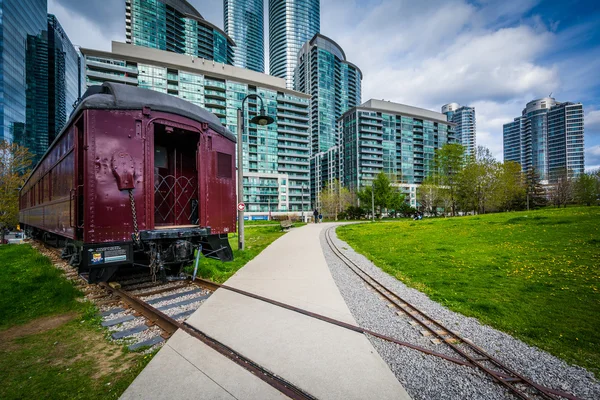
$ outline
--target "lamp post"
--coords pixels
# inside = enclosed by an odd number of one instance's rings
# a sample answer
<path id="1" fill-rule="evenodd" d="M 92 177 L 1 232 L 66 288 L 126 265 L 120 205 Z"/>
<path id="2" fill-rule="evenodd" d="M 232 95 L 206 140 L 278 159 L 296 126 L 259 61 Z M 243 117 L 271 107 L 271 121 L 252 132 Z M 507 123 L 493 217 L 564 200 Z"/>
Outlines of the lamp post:
<path id="1" fill-rule="evenodd" d="M 237 145 L 238 155 L 238 172 L 237 176 L 238 182 L 238 204 L 243 202 L 243 138 L 243 134 L 245 129 L 244 116 L 244 106 L 247 99 L 252 98 L 259 99 L 261 104 L 260 112 L 248 122 L 263 126 L 268 125 L 274 122 L 273 118 L 266 115 L 262 98 L 256 94 L 248 94 L 242 101 L 241 107 L 237 112 L 237 129 L 238 141 Z M 243 251 L 245 242 L 244 235 L 244 210 L 238 207 L 238 249 Z"/>
<path id="2" fill-rule="evenodd" d="M 302 218 L 302 222 L 305 222 L 304 209 L 304 193 L 305 185 L 303 182 L 302 187 Z"/>

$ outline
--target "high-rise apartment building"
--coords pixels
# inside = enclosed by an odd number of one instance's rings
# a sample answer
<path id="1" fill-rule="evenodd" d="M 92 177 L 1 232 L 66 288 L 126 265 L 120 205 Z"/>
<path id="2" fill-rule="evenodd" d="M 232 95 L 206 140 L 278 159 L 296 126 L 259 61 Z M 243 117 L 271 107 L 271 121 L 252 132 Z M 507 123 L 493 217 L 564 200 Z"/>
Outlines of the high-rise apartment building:
<path id="1" fill-rule="evenodd" d="M 223 0 L 224 6 L 224 30 L 233 40 L 236 44 L 234 55 L 234 61 L 233 65 L 259 72 L 264 72 L 264 5 L 263 0 Z"/>
<path id="2" fill-rule="evenodd" d="M 351 108 L 338 120 L 338 129 L 341 134 L 341 163 L 344 186 L 356 190 L 371 186 L 374 179 L 381 172 L 388 174 L 396 185 L 412 192 L 409 198 L 414 199 L 414 187 L 432 172 L 435 150 L 446 144 L 455 142 L 455 124 L 447 121 L 445 114 L 424 109 L 391 102 L 371 99 L 359 106 Z"/>
<path id="3" fill-rule="evenodd" d="M 185 0 L 125 0 L 126 8 L 126 41 L 130 44 L 199 57 L 204 59 L 226 64 L 233 65 L 235 43 L 225 32 L 204 19 L 200 13 L 190 4 Z"/>
<path id="4" fill-rule="evenodd" d="M 304 44 L 320 31 L 320 0 L 269 0 L 269 73 L 274 76 L 284 78 L 288 88 L 292 89 L 294 82 L 294 73 L 298 59 L 298 54 Z"/>
<path id="5" fill-rule="evenodd" d="M 476 124 L 475 109 L 474 107 L 462 106 L 457 103 L 450 103 L 442 106 L 442 113 L 447 116 L 447 120 L 456 124 L 456 142 L 464 146 L 466 155 L 469 157 L 475 156 L 476 146 Z"/>
<path id="6" fill-rule="evenodd" d="M 579 103 L 561 103 L 550 97 L 530 101 L 523 110 L 521 116 L 504 125 L 503 129 L 504 149 L 504 161 L 514 161 L 520 163 L 523 171 L 535 170 L 541 182 L 546 184 L 555 182 L 559 175 L 566 172 L 570 177 L 576 177 L 584 171 L 584 136 L 583 105 Z"/>
<path id="7" fill-rule="evenodd" d="M 232 132 L 237 133 L 237 111 L 246 95 L 257 94 L 263 98 L 267 114 L 275 119 L 276 123 L 265 126 L 251 125 L 248 121 L 260 111 L 260 104 L 254 98 L 246 101 L 246 132 L 243 136 L 244 200 L 248 216 L 265 216 L 270 212 L 298 212 L 309 209 L 309 138 L 310 134 L 309 117 L 310 96 L 287 89 L 283 79 L 245 69 L 149 48 L 113 42 L 111 52 L 81 49 L 84 58 L 86 83 L 88 87 L 108 81 L 133 85 L 171 94 L 203 107 L 216 115 Z"/>
<path id="8" fill-rule="evenodd" d="M 43 0 L 7 0 L 0 3 L 0 93 L 0 118 L 1 124 L 0 139 L 12 140 L 28 148 L 33 155 L 34 163 L 41 157 L 56 134 L 65 124 L 80 93 L 79 56 L 55 17 L 47 14 L 47 2 Z"/>
<path id="9" fill-rule="evenodd" d="M 337 149 L 331 150 L 338 145 L 337 120 L 345 111 L 360 104 L 361 100 L 361 87 L 362 73 L 358 67 L 347 61 L 343 49 L 331 39 L 320 34 L 316 34 L 312 39 L 304 44 L 298 55 L 298 63 L 294 76 L 294 86 L 297 90 L 311 95 L 311 203 L 320 209 L 320 193 L 327 183 L 331 184 L 335 179 L 339 179 L 339 168 L 332 168 L 333 160 L 339 160 L 339 153 Z"/>

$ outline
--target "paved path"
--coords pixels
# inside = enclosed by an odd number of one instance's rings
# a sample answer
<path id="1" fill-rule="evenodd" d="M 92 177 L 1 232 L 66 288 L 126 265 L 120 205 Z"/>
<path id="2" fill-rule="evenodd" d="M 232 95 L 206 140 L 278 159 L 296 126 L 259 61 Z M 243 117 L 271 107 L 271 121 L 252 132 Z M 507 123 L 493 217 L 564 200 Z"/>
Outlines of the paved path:
<path id="1" fill-rule="evenodd" d="M 408 395 L 365 336 L 270 304 L 221 289 L 217 291 L 186 321 L 190 324 L 319 399 L 409 399 Z M 313 224 L 292 230 L 276 241 L 227 281 L 227 285 L 351 323 L 356 323 L 340 294 L 330 273 L 323 254 L 319 238 L 320 232 L 331 224 Z M 248 372 L 185 333 L 177 332 L 159 352 L 123 395 L 123 399 L 173 398 L 216 399 L 260 399 L 285 398 L 282 394 Z"/>

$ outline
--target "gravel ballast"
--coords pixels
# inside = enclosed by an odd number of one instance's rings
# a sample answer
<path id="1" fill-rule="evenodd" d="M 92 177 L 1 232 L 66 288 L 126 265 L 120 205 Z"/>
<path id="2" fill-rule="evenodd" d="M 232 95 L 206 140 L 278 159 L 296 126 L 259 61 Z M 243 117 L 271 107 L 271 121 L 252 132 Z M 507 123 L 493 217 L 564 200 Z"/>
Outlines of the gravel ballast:
<path id="1" fill-rule="evenodd" d="M 378 268 L 365 257 L 357 253 L 346 243 L 340 240 L 333 234 L 333 239 L 338 248 L 361 268 L 404 299 L 464 338 L 469 340 L 521 374 L 539 384 L 569 393 L 583 399 L 600 399 L 600 384 L 591 373 L 580 367 L 570 365 L 546 352 L 528 345 L 511 336 L 479 323 L 476 319 L 467 317 L 451 311 L 430 299 L 422 293 L 407 286 Z M 486 375 L 474 368 L 461 366 L 442 359 L 375 338 L 368 338 L 413 399 L 500 399 L 513 398 L 513 395 Z M 347 305 L 360 326 L 442 353 L 457 357 L 456 353 L 444 344 L 435 345 L 420 333 L 423 327 L 410 325 L 408 316 L 397 316 L 395 308 L 388 306 L 389 302 L 368 288 L 330 249 L 325 240 L 325 229 L 321 235 L 321 244 L 332 275 Z"/>

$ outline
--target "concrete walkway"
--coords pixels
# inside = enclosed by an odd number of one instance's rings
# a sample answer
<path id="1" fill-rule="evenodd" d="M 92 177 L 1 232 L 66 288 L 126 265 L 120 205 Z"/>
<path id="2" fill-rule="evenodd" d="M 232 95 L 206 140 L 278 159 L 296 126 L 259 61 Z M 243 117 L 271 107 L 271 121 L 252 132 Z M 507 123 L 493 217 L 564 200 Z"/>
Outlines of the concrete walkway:
<path id="1" fill-rule="evenodd" d="M 365 336 L 276 306 L 222 289 L 217 291 L 186 321 L 190 324 L 319 399 L 409 399 L 408 395 Z M 227 281 L 227 285 L 354 324 L 356 323 L 339 292 L 327 266 L 320 243 L 320 232 L 331 224 L 313 224 L 292 230 L 276 241 Z M 198 399 L 260 399 L 285 398 L 281 393 L 205 345 L 183 332 L 177 332 L 159 352 L 123 395 L 123 399 L 193 398 Z"/>

